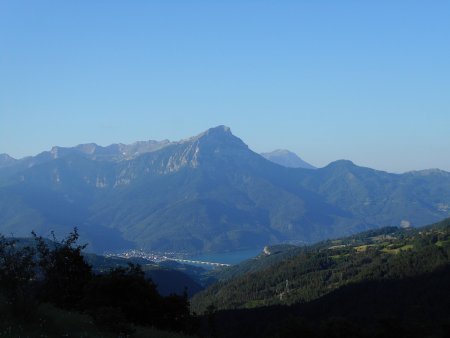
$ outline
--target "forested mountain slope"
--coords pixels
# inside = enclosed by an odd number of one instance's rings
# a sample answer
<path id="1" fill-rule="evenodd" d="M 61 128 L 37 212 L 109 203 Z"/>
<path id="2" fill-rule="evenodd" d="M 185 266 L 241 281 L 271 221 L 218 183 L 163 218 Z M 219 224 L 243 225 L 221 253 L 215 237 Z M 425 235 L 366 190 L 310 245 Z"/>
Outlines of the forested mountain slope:
<path id="1" fill-rule="evenodd" d="M 356 283 L 378 280 L 397 280 L 412 277 L 431 272 L 450 263 L 450 218 L 434 225 L 417 229 L 386 228 L 370 231 L 346 238 L 326 241 L 309 247 L 299 248 L 294 256 L 287 258 L 276 264 L 268 263 L 264 269 L 265 256 L 260 258 L 261 262 L 257 271 L 238 274 L 233 278 L 220 281 L 195 296 L 192 301 L 192 308 L 201 314 L 208 306 L 213 305 L 219 309 L 250 308 L 278 304 L 293 304 L 310 302 L 344 286 Z M 239 265 L 230 270 L 239 271 Z"/>
<path id="2" fill-rule="evenodd" d="M 450 317 L 450 295 L 447 290 L 450 283 L 450 268 L 448 264 L 429 272 L 405 278 L 398 278 L 364 281 L 350 284 L 331 292 L 316 300 L 306 303 L 297 303 L 289 306 L 279 305 L 249 309 L 226 310 L 213 313 L 204 317 L 203 334 L 214 334 L 219 337 L 226 338 L 250 337 L 285 338 L 295 337 L 326 338 L 356 337 L 360 338 L 401 337 L 417 338 L 432 337 L 447 338 L 450 333 L 449 321 Z"/>

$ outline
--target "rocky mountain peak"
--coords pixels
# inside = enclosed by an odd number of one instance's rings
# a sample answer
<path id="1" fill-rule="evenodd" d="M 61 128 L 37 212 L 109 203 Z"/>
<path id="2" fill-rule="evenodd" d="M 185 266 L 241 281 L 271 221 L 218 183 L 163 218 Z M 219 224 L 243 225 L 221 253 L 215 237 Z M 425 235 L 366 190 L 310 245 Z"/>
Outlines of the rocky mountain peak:
<path id="1" fill-rule="evenodd" d="M 230 127 L 224 125 L 221 125 L 214 127 L 207 130 L 205 133 L 211 134 L 215 133 L 216 134 L 228 134 L 232 135 L 232 133 Z"/>
<path id="2" fill-rule="evenodd" d="M 203 138 L 216 137 L 224 137 L 235 136 L 231 133 L 231 129 L 229 127 L 222 125 L 216 127 L 210 128 L 203 132 L 197 135 L 182 141 L 180 142 L 193 141 L 198 140 Z"/>
<path id="3" fill-rule="evenodd" d="M 193 137 L 179 142 L 182 143 L 187 143 L 185 142 L 195 143 L 202 148 L 213 148 L 217 150 L 217 148 L 222 148 L 248 149 L 248 146 L 239 138 L 233 135 L 230 128 L 221 124 L 220 126 L 215 127 L 207 130 Z"/>

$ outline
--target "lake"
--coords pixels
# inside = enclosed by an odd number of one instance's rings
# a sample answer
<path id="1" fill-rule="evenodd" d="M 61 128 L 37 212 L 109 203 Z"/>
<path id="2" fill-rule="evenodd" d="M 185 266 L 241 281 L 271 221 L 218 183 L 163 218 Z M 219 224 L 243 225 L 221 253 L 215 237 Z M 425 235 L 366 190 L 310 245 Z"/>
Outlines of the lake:
<path id="1" fill-rule="evenodd" d="M 239 251 L 220 253 L 207 253 L 188 257 L 188 259 L 193 260 L 209 262 L 221 263 L 228 264 L 233 264 L 231 265 L 237 264 L 247 259 L 252 258 L 262 253 L 263 249 L 256 249 Z"/>

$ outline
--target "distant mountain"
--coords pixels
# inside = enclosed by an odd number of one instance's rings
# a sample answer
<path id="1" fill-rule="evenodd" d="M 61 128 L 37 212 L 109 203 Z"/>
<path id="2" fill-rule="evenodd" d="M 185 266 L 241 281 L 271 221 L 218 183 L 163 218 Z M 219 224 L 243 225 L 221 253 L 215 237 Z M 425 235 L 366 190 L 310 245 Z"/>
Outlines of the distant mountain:
<path id="1" fill-rule="evenodd" d="M 92 160 L 118 161 L 125 160 L 129 160 L 137 157 L 143 154 L 161 149 L 171 144 L 171 142 L 167 140 L 159 141 L 140 141 L 129 145 L 121 144 L 114 144 L 104 147 L 98 145 L 94 143 L 81 144 L 71 148 L 54 146 L 50 151 L 39 154 L 35 159 L 36 161 L 28 161 L 29 165 L 32 166 L 51 159 L 63 158 L 75 155 L 79 155 Z"/>
<path id="2" fill-rule="evenodd" d="M 307 243 L 388 225 L 419 226 L 450 216 L 450 173 L 442 171 L 413 172 L 399 175 L 356 166 L 351 161 L 338 161 L 319 169 L 287 168 L 273 163 L 254 152 L 226 126 L 218 126 L 186 140 L 138 143 L 131 147 L 84 145 L 71 148 L 55 148 L 51 151 L 19 160 L 6 167 L 0 167 L 0 233 L 28 236 L 32 229 L 45 235 L 54 230 L 61 236 L 77 225 L 83 240 L 89 241 L 91 250 L 99 251 L 137 247 L 148 250 L 200 252 L 209 251 L 227 251 L 258 248 L 282 242 Z"/>
<path id="3" fill-rule="evenodd" d="M 261 156 L 275 163 L 286 167 L 293 168 L 315 169 L 317 168 L 301 159 L 299 156 L 294 153 L 283 149 L 279 149 L 274 151 L 265 153 L 261 153 Z"/>

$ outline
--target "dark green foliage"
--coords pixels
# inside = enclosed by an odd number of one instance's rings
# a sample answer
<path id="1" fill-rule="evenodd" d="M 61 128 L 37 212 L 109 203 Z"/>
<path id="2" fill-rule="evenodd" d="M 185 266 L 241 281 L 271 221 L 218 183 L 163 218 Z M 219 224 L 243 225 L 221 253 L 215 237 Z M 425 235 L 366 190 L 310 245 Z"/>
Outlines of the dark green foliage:
<path id="1" fill-rule="evenodd" d="M 162 313 L 162 328 L 169 328 L 173 329 L 177 331 L 194 332 L 196 331 L 196 322 L 195 318 L 190 316 L 190 304 L 188 300 L 187 292 L 186 290 L 183 296 L 173 294 L 165 297 L 161 313 Z"/>
<path id="2" fill-rule="evenodd" d="M 91 266 L 86 263 L 82 255 L 82 251 L 87 245 L 76 245 L 79 236 L 76 228 L 65 239 L 60 242 L 54 241 L 54 246 L 51 250 L 44 239 L 33 233 L 37 244 L 37 249 L 39 257 L 39 262 L 40 272 L 43 277 L 40 294 L 40 298 L 44 301 L 50 302 L 67 309 L 75 308 L 83 296 L 83 291 L 90 281 L 92 277 Z"/>
<path id="3" fill-rule="evenodd" d="M 208 275 L 212 278 L 222 281 L 237 277 L 241 275 L 257 271 L 268 268 L 268 267 L 282 262 L 296 256 L 305 250 L 305 248 L 292 245 L 275 245 L 269 247 L 271 254 L 269 255 L 262 253 L 255 257 L 244 261 L 239 264 L 224 268 L 212 270 Z"/>
<path id="4" fill-rule="evenodd" d="M 152 280 L 148 279 L 140 266 L 131 264 L 127 267 L 117 267 L 104 273 L 94 274 L 90 265 L 85 262 L 82 252 L 86 245 L 78 245 L 78 232 L 76 227 L 64 240 L 49 242 L 33 233 L 35 240 L 35 249 L 28 246 L 15 247 L 16 241 L 6 239 L 0 235 L 0 300 L 6 297 L 7 303 L 15 306 L 7 311 L 16 317 L 17 311 L 37 310 L 36 300 L 56 305 L 59 309 L 70 309 L 90 314 L 99 328 L 121 335 L 133 334 L 135 325 L 151 326 L 174 331 L 192 332 L 196 330 L 195 318 L 191 316 L 186 289 L 182 295 L 173 294 L 166 297 L 161 296 Z M 23 291 L 34 289 L 35 293 Z M 24 322 L 21 326 L 29 324 Z"/>
<path id="5" fill-rule="evenodd" d="M 165 297 L 161 296 L 152 280 L 146 278 L 145 274 L 139 265 L 130 264 L 127 268 L 119 267 L 112 269 L 108 272 L 95 275 L 85 289 L 84 294 L 80 307 L 92 315 L 98 324 L 116 332 L 126 333 L 128 323 L 150 326 L 177 331 L 189 332 L 195 328 L 194 318 L 190 316 L 189 304 L 186 293 L 182 296 L 173 294 Z"/>
<path id="6" fill-rule="evenodd" d="M 314 246 L 301 249 L 297 255 L 277 264 L 270 264 L 265 268 L 239 275 L 233 279 L 217 283 L 193 299 L 195 310 L 200 305 L 216 304 L 220 307 L 230 309 L 214 312 L 214 324 L 219 337 L 314 337 L 318 338 L 339 337 L 367 337 L 374 338 L 397 337 L 445 337 L 449 334 L 450 304 L 450 294 L 447 289 L 450 284 L 450 218 L 440 223 L 415 230 L 402 230 L 394 228 L 380 229 L 337 240 L 320 243 Z M 202 320 L 204 333 L 208 331 L 211 314 L 206 310 Z M 233 310 L 236 306 L 254 308 Z M 289 278 L 289 290 L 284 284 Z M 279 303 L 284 305 L 260 306 Z"/>
<path id="7" fill-rule="evenodd" d="M 110 332 L 118 334 L 120 336 L 126 336 L 131 334 L 135 331 L 131 321 L 129 321 L 126 316 L 123 312 L 120 307 L 98 307 L 88 312 L 94 319 L 95 325 L 103 330 Z"/>
<path id="8" fill-rule="evenodd" d="M 8 307 L 3 304 L 1 294 L 0 296 L 0 337 L 10 338 L 27 337 L 31 338 L 44 337 L 58 338 L 65 337 L 88 338 L 116 338 L 120 337 L 135 338 L 147 338 L 151 337 L 164 338 L 183 338 L 194 337 L 171 331 L 160 330 L 155 328 L 134 326 L 128 323 L 125 328 L 120 322 L 116 323 L 110 323 L 114 330 L 105 330 L 105 328 L 94 324 L 92 317 L 86 314 L 61 309 L 47 303 L 38 304 L 35 316 L 26 320 L 12 313 Z M 116 332 L 131 332 L 128 334 L 119 334 Z M 107 317 L 112 318 L 111 313 Z"/>
<path id="9" fill-rule="evenodd" d="M 129 263 L 135 264 L 139 264 L 144 272 L 147 279 L 151 279 L 157 286 L 158 293 L 163 296 L 167 296 L 174 293 L 182 296 L 186 287 L 188 290 L 188 296 L 191 297 L 196 293 L 203 289 L 202 285 L 204 277 L 205 269 L 185 264 L 180 264 L 173 261 L 167 261 L 155 263 L 146 259 L 136 257 L 132 258 L 108 257 L 98 255 L 90 253 L 84 253 L 84 257 L 87 263 L 91 265 L 94 273 L 103 273 L 108 271 L 117 267 L 127 268 Z"/>
<path id="10" fill-rule="evenodd" d="M 447 337 L 450 312 L 450 295 L 447 290 L 450 283 L 450 266 L 445 265 L 430 273 L 420 274 L 413 277 L 398 279 L 364 281 L 347 285 L 312 302 L 295 304 L 290 306 L 273 306 L 249 309 L 219 311 L 215 313 L 215 322 L 218 336 L 223 338 L 254 337 L 277 337 L 281 338 L 294 337 L 313 337 L 317 338 L 340 337 L 361 337 L 376 338 L 399 337 L 421 338 L 426 337 Z M 202 320 L 206 324 L 210 318 L 206 314 Z"/>
<path id="11" fill-rule="evenodd" d="M 35 253 L 35 249 L 28 247 L 18 247 L 16 240 L 7 239 L 2 235 L 0 235 L 0 303 L 2 300 L 1 293 L 5 298 L 5 303 L 13 315 L 24 320 L 28 320 L 33 317 L 36 308 L 35 295 L 35 284 L 33 280 L 35 277 L 35 263 L 34 259 Z"/>
<path id="12" fill-rule="evenodd" d="M 164 296 L 168 296 L 172 294 L 183 295 L 187 288 L 187 294 L 189 298 L 202 290 L 204 288 L 196 281 L 200 281 L 198 276 L 190 277 L 183 270 L 183 272 L 172 269 L 164 268 L 158 265 L 142 266 L 145 273 L 146 278 L 151 278 L 157 286 L 158 293 Z"/>
<path id="13" fill-rule="evenodd" d="M 41 285 L 39 298 L 90 314 L 99 328 L 111 336 L 137 335 L 136 324 L 183 332 L 197 332 L 204 337 L 312 337 L 316 338 L 335 337 L 367 337 L 371 338 L 402 337 L 444 337 L 449 333 L 450 295 L 447 291 L 450 284 L 450 219 L 439 224 L 415 230 L 382 229 L 322 243 L 310 247 L 281 249 L 278 258 L 259 264 L 257 269 L 247 273 L 245 269 L 237 272 L 236 277 L 223 280 L 208 290 L 210 296 L 200 323 L 191 315 L 186 292 L 183 296 L 175 295 L 164 297 L 158 294 L 155 284 L 146 278 L 140 266 L 117 267 L 101 274 L 92 274 L 81 253 L 84 246 L 77 245 L 78 236 L 76 229 L 63 241 L 51 244 L 36 236 L 39 269 L 33 269 L 36 265 L 32 258 L 33 249 L 16 246 L 13 241 L 0 237 L 1 276 L 11 276 L 12 267 L 20 267 L 18 276 L 28 276 L 17 281 L 18 285 Z M 82 294 L 68 295 L 75 289 L 66 285 L 76 269 L 63 265 L 66 260 L 78 265 L 81 271 L 89 270 L 90 277 L 83 282 Z M 14 319 L 15 326 L 0 332 L 10 336 L 29 335 L 28 322 Z M 63 300 L 48 298 L 47 285 L 57 285 L 56 294 Z M 2 293 L 15 289 L 14 283 L 8 284 L 6 278 L 1 280 Z M 5 315 L 0 312 L 0 323 L 11 323 L 10 308 Z M 229 309 L 235 307 L 252 307 L 260 305 L 270 305 L 251 309 Z M 51 275 L 56 271 L 62 271 L 61 279 Z M 34 333 L 50 333 L 37 329 Z M 75 305 L 66 305 L 70 299 Z M 36 324 L 36 318 L 29 321 Z M 261 262 L 267 257 L 260 256 Z M 226 307 L 230 310 L 219 310 Z"/>
<path id="14" fill-rule="evenodd" d="M 416 230 L 412 229 L 403 230 L 396 228 L 389 228 L 371 231 L 350 237 L 321 243 L 292 251 L 295 255 L 286 257 L 283 261 L 275 264 L 271 262 L 263 263 L 271 256 L 259 258 L 259 268 L 248 272 L 248 268 L 232 267 L 228 270 L 242 272 L 235 274 L 234 278 L 222 280 L 196 295 L 192 299 L 192 310 L 202 313 L 210 303 L 214 303 L 220 309 L 249 308 L 277 304 L 291 304 L 299 302 L 309 302 L 348 284 L 367 280 L 384 279 L 400 279 L 432 271 L 450 262 L 450 225 L 448 221 L 434 226 Z M 242 263 L 245 267 L 253 262 Z"/>
<path id="15" fill-rule="evenodd" d="M 115 315 L 122 313 L 126 321 L 138 324 L 149 324 L 153 325 L 157 323 L 157 309 L 161 307 L 162 299 L 156 289 L 156 285 L 150 280 L 145 280 L 143 272 L 139 266 L 131 265 L 127 268 L 116 268 L 107 273 L 96 275 L 86 288 L 82 303 L 82 308 L 86 309 L 92 313 L 96 319 L 99 315 L 103 315 L 103 309 L 117 309 L 117 312 L 111 312 Z"/>
<path id="16" fill-rule="evenodd" d="M 7 239 L 2 235 L 0 235 L 0 287 L 9 301 L 13 302 L 24 293 L 29 286 L 30 282 L 35 277 L 35 264 L 34 260 L 35 250 L 29 247 L 16 248 L 16 241 L 14 240 Z"/>
<path id="17" fill-rule="evenodd" d="M 167 271 L 177 271 L 182 273 L 190 277 L 196 284 L 189 283 L 185 283 L 184 286 L 188 288 L 188 294 L 190 298 L 196 293 L 205 287 L 211 284 L 216 281 L 216 278 L 209 275 L 208 272 L 212 270 L 210 270 L 202 267 L 178 262 L 174 261 L 167 260 L 158 263 L 159 267 L 167 269 Z M 158 289 L 161 294 L 164 294 L 165 291 L 161 288 L 161 283 L 157 281 L 158 277 L 150 274 L 150 276 L 158 285 Z M 179 278 L 179 277 L 175 280 L 184 279 L 187 277 Z M 145 268 L 146 273 L 151 272 L 146 269 Z"/>

